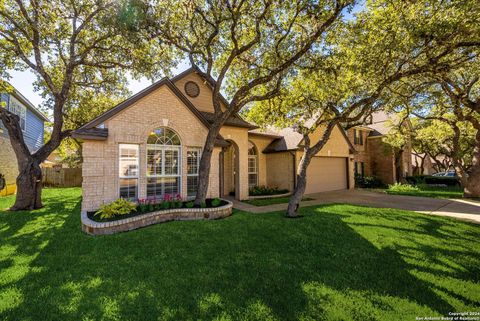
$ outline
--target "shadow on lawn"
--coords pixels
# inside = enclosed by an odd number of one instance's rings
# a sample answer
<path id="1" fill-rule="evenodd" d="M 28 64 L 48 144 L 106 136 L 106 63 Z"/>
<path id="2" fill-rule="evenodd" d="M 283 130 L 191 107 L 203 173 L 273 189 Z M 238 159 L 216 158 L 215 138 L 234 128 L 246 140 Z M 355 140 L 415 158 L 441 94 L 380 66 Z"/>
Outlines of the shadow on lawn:
<path id="1" fill-rule="evenodd" d="M 103 237 L 91 237 L 81 233 L 79 223 L 79 204 L 68 217 L 64 212 L 72 209 L 70 200 L 63 200 L 64 205 L 57 204 L 34 218 L 30 217 L 17 223 L 6 220 L 8 228 L 0 231 L 3 246 L 12 247 L 14 257 L 28 256 L 27 270 L 21 277 L 0 285 L 0 292 L 7 293 L 13 286 L 19 299 L 2 311 L 4 320 L 98 320 L 183 320 L 223 318 L 257 320 L 276 318 L 292 320 L 304 316 L 316 319 L 328 319 L 333 315 L 341 319 L 380 320 L 387 313 L 397 313 L 399 307 L 410 307 L 415 312 L 432 312 L 444 314 L 456 310 L 433 290 L 431 284 L 409 273 L 410 266 L 394 247 L 378 248 L 344 221 L 358 213 L 338 214 L 327 206 L 316 212 L 313 208 L 303 210 L 306 217 L 300 220 L 284 220 L 278 213 L 259 215 L 237 213 L 230 218 L 218 221 L 176 222 L 158 225 L 126 233 Z M 26 233 L 22 233 L 31 220 L 44 219 L 39 231 L 32 229 Z"/>

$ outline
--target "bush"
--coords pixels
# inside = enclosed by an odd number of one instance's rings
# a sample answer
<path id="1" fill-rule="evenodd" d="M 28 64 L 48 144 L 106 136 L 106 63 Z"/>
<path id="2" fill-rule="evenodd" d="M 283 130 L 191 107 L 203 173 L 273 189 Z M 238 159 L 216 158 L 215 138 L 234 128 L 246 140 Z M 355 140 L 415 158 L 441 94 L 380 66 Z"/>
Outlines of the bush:
<path id="1" fill-rule="evenodd" d="M 424 184 L 431 185 L 437 185 L 456 186 L 460 186 L 461 184 L 459 177 L 437 176 L 422 175 L 418 175 L 416 176 L 407 176 L 406 179 L 408 183 L 415 185 L 420 185 Z"/>
<path id="2" fill-rule="evenodd" d="M 364 176 L 356 175 L 355 178 L 355 185 L 356 187 L 365 188 L 381 188 L 385 187 L 385 185 L 378 177 L 374 176 Z"/>
<path id="3" fill-rule="evenodd" d="M 396 183 L 392 185 L 389 185 L 388 189 L 389 191 L 398 192 L 416 192 L 420 190 L 419 187 L 408 184 Z"/>
<path id="4" fill-rule="evenodd" d="M 256 196 L 273 195 L 284 194 L 289 192 L 289 190 L 287 189 L 278 189 L 278 187 L 257 186 L 256 186 L 249 190 L 249 195 L 252 196 Z"/>
<path id="5" fill-rule="evenodd" d="M 131 212 L 135 212 L 137 207 L 135 203 L 129 201 L 121 198 L 109 204 L 105 204 L 101 205 L 100 210 L 95 213 L 95 215 L 99 215 L 101 219 L 106 219 L 111 218 L 115 216 L 124 215 L 130 214 Z"/>
<path id="6" fill-rule="evenodd" d="M 193 208 L 194 206 L 194 202 L 192 201 L 188 202 L 184 205 L 188 208 Z"/>
<path id="7" fill-rule="evenodd" d="M 211 203 L 213 207 L 217 207 L 221 204 L 221 200 L 218 198 L 214 198 L 216 199 L 213 199 Z"/>

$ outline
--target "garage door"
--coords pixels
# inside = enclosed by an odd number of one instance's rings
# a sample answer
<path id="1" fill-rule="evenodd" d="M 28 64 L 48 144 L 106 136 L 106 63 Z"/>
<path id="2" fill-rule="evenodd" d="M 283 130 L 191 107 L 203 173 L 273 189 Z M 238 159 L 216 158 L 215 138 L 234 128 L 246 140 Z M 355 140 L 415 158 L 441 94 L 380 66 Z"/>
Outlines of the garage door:
<path id="1" fill-rule="evenodd" d="M 347 165 L 346 158 L 334 157 L 314 157 L 307 169 L 307 182 L 306 193 L 313 193 L 338 190 L 347 189 Z"/>

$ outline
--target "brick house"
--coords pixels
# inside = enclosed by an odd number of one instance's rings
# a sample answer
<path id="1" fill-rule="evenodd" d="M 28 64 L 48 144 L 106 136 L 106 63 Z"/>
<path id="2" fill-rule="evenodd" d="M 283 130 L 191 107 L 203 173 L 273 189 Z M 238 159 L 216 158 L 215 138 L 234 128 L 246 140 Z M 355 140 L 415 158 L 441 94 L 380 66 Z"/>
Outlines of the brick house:
<path id="1" fill-rule="evenodd" d="M 348 130 L 347 134 L 354 147 L 357 152 L 354 156 L 354 171 L 356 175 L 365 176 L 375 176 L 387 184 L 392 184 L 403 179 L 406 176 L 412 175 L 412 149 L 410 141 L 398 155 L 395 155 L 394 151 L 381 139 L 391 131 L 391 120 L 393 116 L 383 112 L 377 112 L 372 114 L 367 124 L 354 127 Z M 404 126 L 409 126 L 408 121 L 405 121 Z"/>
<path id="2" fill-rule="evenodd" d="M 40 148 L 43 144 L 44 136 L 44 122 L 49 120 L 30 102 L 19 92 L 15 89 L 10 93 L 4 93 L 0 94 L 0 100 L 3 106 L 2 108 L 6 108 L 13 113 L 17 114 L 20 119 L 20 124 L 23 131 L 23 136 L 26 144 L 30 151 L 34 152 Z M 16 192 L 16 178 L 18 175 L 18 169 L 16 157 L 11 145 L 7 130 L 0 119 L 0 174 L 5 175 L 6 184 L 5 188 L 0 191 L 0 196 L 10 195 Z"/>
<path id="3" fill-rule="evenodd" d="M 213 80 L 202 78 L 195 68 L 191 68 L 175 77 L 162 79 L 106 112 L 74 132 L 75 137 L 83 140 L 83 211 L 95 210 L 103 203 L 110 202 L 120 197 L 133 198 L 162 197 L 166 194 L 179 194 L 186 198 L 194 198 L 196 191 L 200 155 L 213 117 L 212 92 Z M 258 185 L 262 185 L 292 190 L 295 183 L 295 170 L 301 157 L 302 136 L 288 128 L 281 131 L 261 131 L 254 125 L 245 121 L 238 115 L 232 115 L 221 129 L 212 155 L 208 197 L 221 197 L 229 194 L 240 200 L 249 199 L 249 188 Z M 343 128 L 337 127 L 326 145 L 312 161 L 309 167 L 307 193 L 354 188 L 353 156 L 354 149 Z M 312 142 L 321 137 L 324 130 L 320 127 L 314 135 Z"/>

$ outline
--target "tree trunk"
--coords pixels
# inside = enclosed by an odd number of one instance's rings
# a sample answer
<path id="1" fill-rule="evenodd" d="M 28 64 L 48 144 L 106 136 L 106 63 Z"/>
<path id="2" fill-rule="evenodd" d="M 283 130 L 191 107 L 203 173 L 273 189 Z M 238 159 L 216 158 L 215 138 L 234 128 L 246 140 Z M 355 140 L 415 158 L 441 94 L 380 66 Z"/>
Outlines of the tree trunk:
<path id="1" fill-rule="evenodd" d="M 42 207 L 41 196 L 42 172 L 39 164 L 50 154 L 50 148 L 56 147 L 52 143 L 45 149 L 43 154 L 32 154 L 25 143 L 22 130 L 19 124 L 19 120 L 18 116 L 4 109 L 0 109 L 0 118 L 7 129 L 12 147 L 16 156 L 19 174 L 16 179 L 17 189 L 17 193 L 15 203 L 10 210 L 14 211 L 19 210 L 28 210 L 37 209 Z"/>
<path id="2" fill-rule="evenodd" d="M 471 198 L 480 198 L 480 130 L 477 130 L 476 137 L 476 144 L 473 153 L 472 165 L 464 186 L 464 197 Z"/>
<path id="3" fill-rule="evenodd" d="M 394 152 L 395 170 L 396 182 L 398 183 L 400 183 L 405 180 L 403 180 L 403 160 L 402 158 L 403 150 L 396 150 Z"/>
<path id="4" fill-rule="evenodd" d="M 304 153 L 300 161 L 297 169 L 296 178 L 296 185 L 293 193 L 289 201 L 286 216 L 291 218 L 298 217 L 298 212 L 299 206 L 304 194 L 306 188 L 307 178 L 307 168 L 310 163 L 313 156 L 311 152 L 310 148 L 305 148 Z"/>
<path id="5" fill-rule="evenodd" d="M 17 196 L 14 204 L 10 210 L 31 210 L 43 207 L 41 199 L 42 181 L 42 173 L 39 162 L 37 162 L 34 158 L 30 157 L 21 167 L 19 163 L 19 174 L 16 180 L 17 186 Z"/>
<path id="6" fill-rule="evenodd" d="M 211 159 L 213 151 L 215 145 L 215 141 L 220 131 L 220 127 L 215 127 L 212 125 L 209 130 L 204 147 L 200 161 L 199 174 L 198 179 L 197 192 L 194 204 L 199 207 L 205 201 L 208 189 L 209 181 L 209 177 L 211 165 Z"/>

